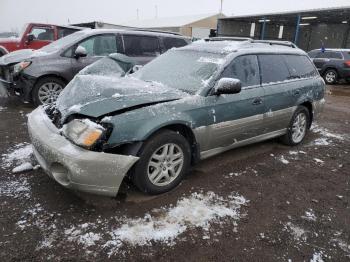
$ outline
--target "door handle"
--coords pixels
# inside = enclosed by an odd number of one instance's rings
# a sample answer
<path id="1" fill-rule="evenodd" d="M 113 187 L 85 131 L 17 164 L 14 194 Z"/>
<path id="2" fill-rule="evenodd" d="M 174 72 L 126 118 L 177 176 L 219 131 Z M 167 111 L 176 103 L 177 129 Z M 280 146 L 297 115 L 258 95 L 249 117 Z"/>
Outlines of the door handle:
<path id="1" fill-rule="evenodd" d="M 258 105 L 262 104 L 263 101 L 262 98 L 258 97 L 260 98 L 256 98 L 254 99 L 252 104 L 254 105 Z"/>

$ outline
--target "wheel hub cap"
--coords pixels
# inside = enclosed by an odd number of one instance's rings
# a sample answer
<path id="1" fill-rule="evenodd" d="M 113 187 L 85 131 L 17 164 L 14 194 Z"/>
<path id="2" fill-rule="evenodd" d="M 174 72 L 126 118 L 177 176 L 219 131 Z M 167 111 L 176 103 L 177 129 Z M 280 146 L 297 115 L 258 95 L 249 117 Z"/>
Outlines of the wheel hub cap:
<path id="1" fill-rule="evenodd" d="M 159 186 L 164 186 L 169 184 L 177 178 L 180 173 L 181 173 L 184 161 L 184 154 L 182 150 L 178 145 L 171 143 L 162 146 L 155 151 L 151 157 L 149 161 L 148 168 L 148 176 L 152 184 Z"/>
<path id="2" fill-rule="evenodd" d="M 307 127 L 306 115 L 303 113 L 299 113 L 294 120 L 292 128 L 292 138 L 294 143 L 298 143 L 302 141 L 305 135 Z"/>
<path id="3" fill-rule="evenodd" d="M 62 86 L 58 84 L 53 82 L 48 82 L 50 83 L 46 83 L 41 86 L 38 91 L 38 97 L 41 103 L 44 104 L 50 104 L 56 101 L 63 88 Z"/>

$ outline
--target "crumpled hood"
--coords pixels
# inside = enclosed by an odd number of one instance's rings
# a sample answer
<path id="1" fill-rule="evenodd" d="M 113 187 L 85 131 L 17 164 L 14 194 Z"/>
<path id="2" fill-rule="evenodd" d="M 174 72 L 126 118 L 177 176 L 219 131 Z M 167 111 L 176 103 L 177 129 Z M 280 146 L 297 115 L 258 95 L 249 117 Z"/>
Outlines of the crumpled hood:
<path id="1" fill-rule="evenodd" d="M 0 65 L 8 65 L 20 62 L 25 60 L 29 60 L 35 57 L 41 56 L 43 55 L 47 55 L 48 53 L 39 50 L 27 49 L 21 49 L 23 50 L 18 50 L 5 55 L 0 58 Z"/>
<path id="2" fill-rule="evenodd" d="M 62 115 L 62 121 L 65 121 L 67 116 L 77 113 L 92 117 L 98 117 L 122 110 L 126 110 L 132 107 L 180 99 L 190 95 L 176 89 L 171 88 L 155 82 L 147 82 L 131 77 L 116 77 L 92 75 L 77 75 L 68 85 L 61 94 L 57 101 L 57 107 Z"/>

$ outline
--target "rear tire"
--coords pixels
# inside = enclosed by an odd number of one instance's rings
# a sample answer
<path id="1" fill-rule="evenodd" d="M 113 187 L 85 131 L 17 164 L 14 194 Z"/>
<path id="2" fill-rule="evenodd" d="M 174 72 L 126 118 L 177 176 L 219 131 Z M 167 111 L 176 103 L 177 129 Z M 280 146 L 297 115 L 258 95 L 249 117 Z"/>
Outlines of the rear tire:
<path id="1" fill-rule="evenodd" d="M 293 115 L 289 127 L 288 126 L 287 134 L 282 137 L 281 138 L 282 143 L 283 143 L 290 146 L 295 146 L 301 143 L 304 139 L 307 133 L 311 123 L 309 122 L 311 121 L 310 114 L 309 110 L 305 107 L 303 106 L 299 106 Z"/>
<path id="2" fill-rule="evenodd" d="M 327 84 L 332 85 L 337 83 L 338 79 L 338 74 L 336 70 L 332 69 L 327 69 L 323 76 L 323 77 L 326 83 Z"/>
<path id="3" fill-rule="evenodd" d="M 138 155 L 140 157 L 139 161 L 135 164 L 130 173 L 133 182 L 142 192 L 153 195 L 164 193 L 169 191 L 177 186 L 182 180 L 184 176 L 189 170 L 191 158 L 191 150 L 188 141 L 179 133 L 169 130 L 162 130 L 149 138 L 141 149 Z"/>
<path id="4" fill-rule="evenodd" d="M 66 84 L 64 81 L 57 77 L 46 77 L 41 79 L 35 84 L 32 93 L 32 97 L 33 103 L 36 107 L 37 106 L 45 104 L 49 104 L 54 103 L 65 86 Z"/>

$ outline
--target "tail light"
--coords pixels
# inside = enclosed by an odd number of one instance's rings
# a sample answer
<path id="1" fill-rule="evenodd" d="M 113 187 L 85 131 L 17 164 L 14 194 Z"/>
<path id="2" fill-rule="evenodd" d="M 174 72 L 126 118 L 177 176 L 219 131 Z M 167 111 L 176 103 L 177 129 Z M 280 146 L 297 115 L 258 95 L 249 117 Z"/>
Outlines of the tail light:
<path id="1" fill-rule="evenodd" d="M 350 68 L 350 60 L 346 61 L 344 63 L 345 66 Z"/>

